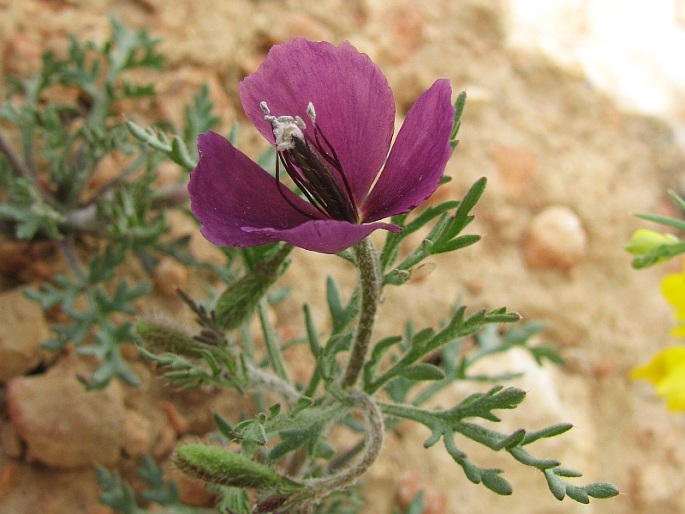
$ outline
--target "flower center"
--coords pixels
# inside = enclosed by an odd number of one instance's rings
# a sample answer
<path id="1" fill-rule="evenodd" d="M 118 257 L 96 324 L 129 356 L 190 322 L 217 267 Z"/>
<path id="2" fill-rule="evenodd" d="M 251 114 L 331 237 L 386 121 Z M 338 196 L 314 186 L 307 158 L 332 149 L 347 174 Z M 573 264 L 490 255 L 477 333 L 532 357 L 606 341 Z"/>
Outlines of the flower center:
<path id="1" fill-rule="evenodd" d="M 281 164 L 289 176 L 311 204 L 321 213 L 331 219 L 346 221 L 353 223 L 359 223 L 357 210 L 349 184 L 336 153 L 316 122 L 316 114 L 312 103 L 308 103 L 307 114 L 311 121 L 314 133 L 314 140 L 305 133 L 306 125 L 299 116 L 272 116 L 266 102 L 261 102 L 260 106 L 265 115 L 264 119 L 272 124 L 277 149 L 276 174 L 277 186 L 282 195 L 291 206 L 303 214 L 312 217 L 309 213 L 302 211 L 285 195 L 279 177 Z"/>

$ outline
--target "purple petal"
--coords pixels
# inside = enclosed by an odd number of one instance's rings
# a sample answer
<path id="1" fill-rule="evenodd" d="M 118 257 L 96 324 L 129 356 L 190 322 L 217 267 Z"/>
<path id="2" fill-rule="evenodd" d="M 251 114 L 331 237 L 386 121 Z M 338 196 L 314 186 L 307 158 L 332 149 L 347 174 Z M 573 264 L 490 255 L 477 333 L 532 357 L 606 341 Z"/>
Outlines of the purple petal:
<path id="1" fill-rule="evenodd" d="M 244 228 L 248 231 L 270 237 L 274 240 L 281 240 L 302 248 L 316 252 L 334 254 L 342 251 L 356 244 L 377 229 L 384 229 L 399 233 L 400 228 L 395 225 L 381 222 L 361 225 L 338 220 L 312 220 L 292 228 L 286 229 L 262 228 Z"/>
<path id="2" fill-rule="evenodd" d="M 395 107 L 392 92 L 383 74 L 367 55 L 359 53 L 348 41 L 337 47 L 325 42 L 311 42 L 301 38 L 297 38 L 271 48 L 266 58 L 258 69 L 241 82 L 239 88 L 242 105 L 247 115 L 263 135 L 270 141 L 274 141 L 271 124 L 265 120 L 259 102 L 266 101 L 273 116 L 300 116 L 307 125 L 307 134 L 313 138 L 312 123 L 305 112 L 309 101 L 315 106 L 317 124 L 336 152 L 351 187 L 357 206 L 365 198 L 387 156 L 394 128 Z"/>
<path id="3" fill-rule="evenodd" d="M 415 103 L 410 110 L 399 132 L 384 168 L 375 186 L 361 209 L 362 219 L 366 221 L 374 221 L 409 211 L 424 202 L 437 188 L 451 154 L 449 140 L 454 122 L 454 108 L 451 103 L 451 88 L 448 80 L 442 79 L 435 82 Z"/>
<path id="4" fill-rule="evenodd" d="M 275 179 L 221 136 L 211 131 L 198 137 L 200 160 L 191 175 L 188 188 L 191 200 L 191 210 L 202 224 L 201 232 L 212 243 L 224 246 L 253 246 L 271 242 L 276 240 L 267 232 L 246 231 L 245 226 L 278 230 L 289 229 L 312 219 L 300 213 L 287 202 L 278 190 Z M 320 217 L 317 211 L 309 204 L 284 187 L 283 192 L 299 208 L 315 217 Z"/>

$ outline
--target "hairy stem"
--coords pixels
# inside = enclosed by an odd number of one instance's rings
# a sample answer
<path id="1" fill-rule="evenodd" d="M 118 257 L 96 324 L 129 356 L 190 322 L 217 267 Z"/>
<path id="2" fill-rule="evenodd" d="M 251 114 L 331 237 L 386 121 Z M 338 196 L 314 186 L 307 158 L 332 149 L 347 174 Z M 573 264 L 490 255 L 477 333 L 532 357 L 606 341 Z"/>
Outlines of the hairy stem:
<path id="1" fill-rule="evenodd" d="M 251 382 L 251 389 L 267 392 L 272 392 L 277 394 L 284 398 L 287 403 L 290 407 L 294 406 L 301 395 L 290 383 L 272 374 L 248 364 L 247 369 L 248 376 Z"/>
<path id="2" fill-rule="evenodd" d="M 357 389 L 349 390 L 349 398 L 355 407 L 363 412 L 364 419 L 367 426 L 367 435 L 364 455 L 359 462 L 335 475 L 307 481 L 305 491 L 293 497 L 288 503 L 291 507 L 314 505 L 334 491 L 346 488 L 356 483 L 359 478 L 364 475 L 377 459 L 382 447 L 385 429 L 383 416 L 373 399 L 363 392 Z"/>
<path id="3" fill-rule="evenodd" d="M 78 256 L 72 235 L 68 235 L 67 237 L 57 242 L 57 246 L 62 256 L 74 275 L 81 281 L 85 281 L 87 275 L 83 265 Z"/>
<path id="4" fill-rule="evenodd" d="M 76 231 L 83 233 L 98 234 L 104 234 L 108 224 L 101 219 L 98 219 L 98 210 L 96 204 L 90 204 L 86 206 L 78 209 L 71 210 L 67 215 L 65 226 L 66 229 Z"/>
<path id="5" fill-rule="evenodd" d="M 0 131 L 0 151 L 6 158 L 10 166 L 14 171 L 16 175 L 29 179 L 36 182 L 36 178 L 33 172 L 16 154 L 3 134 Z"/>
<path id="6" fill-rule="evenodd" d="M 377 254 L 369 239 L 364 239 L 354 247 L 358 265 L 361 290 L 361 308 L 355 337 L 349 359 L 340 386 L 344 389 L 353 387 L 357 381 L 367 356 L 381 293 L 382 278 Z"/>

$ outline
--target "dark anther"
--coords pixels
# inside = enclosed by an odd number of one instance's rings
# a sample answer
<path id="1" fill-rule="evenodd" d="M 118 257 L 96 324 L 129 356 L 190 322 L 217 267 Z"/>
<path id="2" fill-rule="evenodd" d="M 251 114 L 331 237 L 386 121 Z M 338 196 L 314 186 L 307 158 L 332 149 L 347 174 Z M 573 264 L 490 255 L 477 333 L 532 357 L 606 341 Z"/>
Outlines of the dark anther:
<path id="1" fill-rule="evenodd" d="M 279 163 L 283 166 L 290 177 L 306 198 L 319 212 L 328 218 L 358 223 L 357 211 L 352 192 L 338 157 L 329 141 L 315 124 L 314 126 L 314 141 L 306 135 L 304 139 L 296 137 L 292 138 L 292 147 L 278 152 L 276 176 L 277 186 L 288 203 L 304 215 L 311 216 L 294 205 L 284 193 L 279 178 Z M 334 174 L 334 169 L 339 179 Z"/>

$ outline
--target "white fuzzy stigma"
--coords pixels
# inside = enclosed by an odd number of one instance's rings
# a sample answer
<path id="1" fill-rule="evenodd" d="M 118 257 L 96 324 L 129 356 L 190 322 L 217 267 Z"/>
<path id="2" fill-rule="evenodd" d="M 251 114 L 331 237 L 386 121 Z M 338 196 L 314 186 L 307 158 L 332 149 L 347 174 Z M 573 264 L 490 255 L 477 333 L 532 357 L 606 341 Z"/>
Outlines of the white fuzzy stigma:
<path id="1" fill-rule="evenodd" d="M 277 150 L 282 151 L 294 148 L 294 138 L 304 140 L 303 130 L 307 127 L 299 116 L 294 117 L 290 116 L 282 116 L 276 117 L 271 115 L 270 110 L 264 100 L 260 106 L 265 115 L 264 119 L 272 124 Z"/>
<path id="2" fill-rule="evenodd" d="M 310 102 L 309 101 L 307 108 L 307 114 L 312 121 L 312 123 L 316 123 L 316 112 L 314 107 L 312 103 Z"/>

